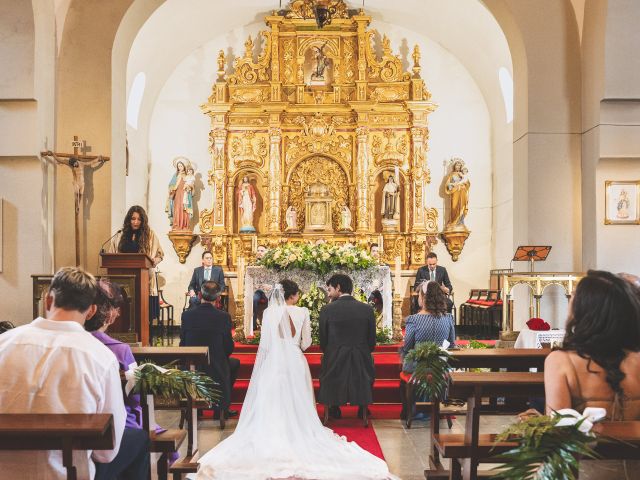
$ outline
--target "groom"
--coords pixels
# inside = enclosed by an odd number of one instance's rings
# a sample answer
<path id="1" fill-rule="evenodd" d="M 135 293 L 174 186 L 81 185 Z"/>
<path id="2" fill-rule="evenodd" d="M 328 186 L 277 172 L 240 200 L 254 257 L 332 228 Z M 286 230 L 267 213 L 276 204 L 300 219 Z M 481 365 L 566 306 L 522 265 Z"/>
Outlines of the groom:
<path id="1" fill-rule="evenodd" d="M 330 303 L 322 308 L 319 319 L 320 346 L 323 353 L 320 377 L 319 403 L 330 406 L 329 414 L 334 418 L 341 418 L 340 406 L 348 403 L 359 406 L 358 416 L 362 418 L 365 406 L 372 403 L 372 389 L 375 377 L 374 362 L 371 354 L 376 345 L 376 329 L 374 313 L 372 307 L 355 299 L 352 295 L 353 283 L 349 276 L 342 274 L 335 274 L 326 283 Z"/>

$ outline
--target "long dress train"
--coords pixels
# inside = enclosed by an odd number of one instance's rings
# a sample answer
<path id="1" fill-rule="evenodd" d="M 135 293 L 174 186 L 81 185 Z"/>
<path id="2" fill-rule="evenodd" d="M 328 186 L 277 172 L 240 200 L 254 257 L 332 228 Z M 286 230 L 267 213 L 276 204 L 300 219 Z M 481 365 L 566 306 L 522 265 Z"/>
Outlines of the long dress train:
<path id="1" fill-rule="evenodd" d="M 254 368 L 240 418 L 233 434 L 204 455 L 199 461 L 198 480 L 255 480 L 278 479 L 329 480 L 392 480 L 398 478 L 390 474 L 384 461 L 359 447 L 356 443 L 347 441 L 322 425 L 317 413 L 309 367 L 300 347 L 300 336 L 306 309 L 285 306 L 281 290 L 276 287 L 263 318 L 260 343 Z"/>

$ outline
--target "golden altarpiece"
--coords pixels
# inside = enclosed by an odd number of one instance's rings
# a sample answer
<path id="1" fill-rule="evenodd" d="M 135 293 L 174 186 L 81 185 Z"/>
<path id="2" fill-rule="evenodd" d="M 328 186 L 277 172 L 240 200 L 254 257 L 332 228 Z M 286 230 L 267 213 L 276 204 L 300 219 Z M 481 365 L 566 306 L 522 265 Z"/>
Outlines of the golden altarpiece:
<path id="1" fill-rule="evenodd" d="M 257 245 L 272 247 L 283 242 L 315 241 L 320 237 L 335 243 L 349 242 L 367 248 L 380 242 L 382 260 L 392 264 L 398 256 L 404 266 L 422 266 L 438 234 L 437 210 L 426 205 L 424 193 L 431 176 L 426 156 L 429 135 L 428 116 L 436 108 L 421 76 L 419 46 L 413 49 L 411 73 L 403 71 L 403 60 L 392 52 L 389 39 L 385 36 L 376 44 L 377 32 L 368 28 L 371 18 L 362 11 L 348 10 L 342 1 L 333 2 L 337 10 L 330 24 L 319 30 L 302 1 L 293 1 L 287 9 L 266 17 L 267 31 L 260 32 L 260 40 L 248 38 L 244 54 L 234 59 L 230 73 L 226 72 L 227 60 L 221 50 L 218 59 L 217 78 L 208 101 L 201 108 L 211 121 L 210 140 L 211 164 L 207 180 L 213 191 L 213 205 L 201 212 L 199 220 L 201 243 L 213 252 L 215 264 L 236 266 L 239 257 L 254 258 Z M 255 192 L 254 233 L 240 233 L 237 186 L 247 177 Z M 397 213 L 391 221 L 383 222 L 383 191 L 390 175 L 397 181 Z M 344 228 L 345 216 L 352 223 Z"/>

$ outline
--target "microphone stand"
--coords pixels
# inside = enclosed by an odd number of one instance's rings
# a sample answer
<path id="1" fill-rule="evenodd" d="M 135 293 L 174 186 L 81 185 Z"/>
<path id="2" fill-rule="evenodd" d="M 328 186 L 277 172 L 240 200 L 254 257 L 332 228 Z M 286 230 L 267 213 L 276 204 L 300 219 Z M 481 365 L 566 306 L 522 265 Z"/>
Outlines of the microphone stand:
<path id="1" fill-rule="evenodd" d="M 105 253 L 105 249 L 104 248 L 107 243 L 111 241 L 114 237 L 122 232 L 122 229 L 119 229 L 119 230 L 106 240 L 102 245 L 100 250 L 100 254 L 104 254 Z"/>

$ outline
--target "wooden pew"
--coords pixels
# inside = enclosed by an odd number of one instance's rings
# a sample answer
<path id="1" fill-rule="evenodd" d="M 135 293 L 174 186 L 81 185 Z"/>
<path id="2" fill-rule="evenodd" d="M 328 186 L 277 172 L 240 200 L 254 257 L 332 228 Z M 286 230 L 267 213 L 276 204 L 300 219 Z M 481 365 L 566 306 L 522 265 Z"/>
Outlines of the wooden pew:
<path id="1" fill-rule="evenodd" d="M 63 464 L 67 470 L 67 480 L 76 480 L 77 476 L 76 467 L 73 466 L 73 450 L 109 450 L 114 448 L 114 440 L 115 434 L 112 414 L 0 414 L 0 450 L 62 450 Z"/>
<path id="2" fill-rule="evenodd" d="M 165 480 L 170 472 L 178 479 L 177 472 L 185 469 L 185 473 L 195 471 L 198 452 L 197 439 L 197 408 L 205 408 L 209 405 L 195 404 L 189 398 L 176 401 L 175 405 L 169 408 L 178 408 L 185 412 L 186 430 L 172 430 L 159 434 L 151 433 L 151 451 L 161 453 L 158 463 L 158 477 Z M 132 347 L 133 355 L 139 363 L 148 360 L 161 365 L 176 361 L 181 365 L 187 366 L 194 371 L 198 366 L 207 365 L 209 361 L 208 347 Z M 187 455 L 177 461 L 167 470 L 167 455 L 171 452 L 177 450 L 186 437 L 187 443 Z M 140 402 L 143 404 L 143 413 L 147 418 L 147 423 L 149 416 L 149 404 L 145 407 L 146 399 Z M 225 425 L 221 415 L 221 426 Z M 145 408 L 148 413 L 144 414 Z M 155 406 L 152 407 L 155 412 Z M 150 414 L 155 417 L 154 413 Z"/>
<path id="3" fill-rule="evenodd" d="M 482 397 L 539 397 L 544 396 L 544 380 L 543 373 L 514 372 L 490 372 L 486 373 L 466 372 L 452 372 L 449 393 L 451 397 L 466 398 L 467 402 L 465 434 L 446 434 L 432 433 L 432 440 L 435 453 L 430 459 L 431 469 L 425 471 L 425 478 L 430 479 L 443 478 L 473 480 L 478 478 L 477 468 L 479 461 L 493 455 L 506 451 L 516 445 L 509 442 L 494 447 L 492 436 L 479 434 L 479 417 L 482 410 Z M 439 461 L 438 454 L 451 459 L 451 471 L 447 472 Z M 437 412 L 433 407 L 432 420 Z M 460 468 L 464 467 L 464 477 Z"/>

